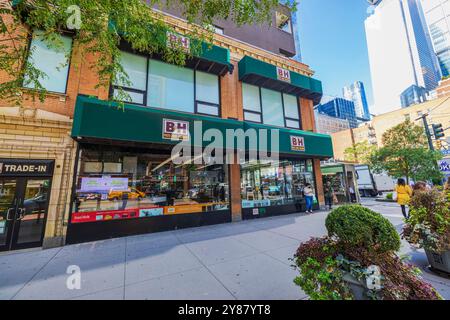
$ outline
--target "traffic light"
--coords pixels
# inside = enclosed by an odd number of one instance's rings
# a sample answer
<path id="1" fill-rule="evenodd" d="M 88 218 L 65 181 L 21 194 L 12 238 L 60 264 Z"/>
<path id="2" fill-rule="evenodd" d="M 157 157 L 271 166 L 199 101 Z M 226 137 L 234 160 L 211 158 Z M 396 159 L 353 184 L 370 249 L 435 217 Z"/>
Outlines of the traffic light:
<path id="1" fill-rule="evenodd" d="M 432 126 L 435 138 L 435 139 L 439 139 L 445 137 L 444 129 L 443 128 L 442 124 L 433 124 Z"/>

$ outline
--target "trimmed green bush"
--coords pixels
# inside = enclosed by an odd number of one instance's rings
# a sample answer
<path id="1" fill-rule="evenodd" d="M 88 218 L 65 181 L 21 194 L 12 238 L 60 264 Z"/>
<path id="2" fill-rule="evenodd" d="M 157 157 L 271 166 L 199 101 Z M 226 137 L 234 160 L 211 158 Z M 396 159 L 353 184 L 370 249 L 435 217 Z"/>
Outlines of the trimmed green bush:
<path id="1" fill-rule="evenodd" d="M 348 246 L 357 247 L 363 247 L 371 251 L 383 252 L 396 251 L 400 250 L 400 237 L 395 228 L 389 221 L 380 214 L 359 205 L 346 205 L 333 210 L 326 219 L 326 226 L 329 236 L 337 239 L 342 243 Z"/>
<path id="2" fill-rule="evenodd" d="M 393 200 L 393 193 L 389 193 L 386 195 L 386 199 L 389 200 Z"/>

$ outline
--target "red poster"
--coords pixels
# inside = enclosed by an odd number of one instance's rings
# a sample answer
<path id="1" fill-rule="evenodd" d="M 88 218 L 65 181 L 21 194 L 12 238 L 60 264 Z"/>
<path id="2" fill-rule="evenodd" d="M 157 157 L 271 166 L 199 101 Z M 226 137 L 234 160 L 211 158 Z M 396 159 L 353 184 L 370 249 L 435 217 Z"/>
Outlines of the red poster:
<path id="1" fill-rule="evenodd" d="M 78 212 L 72 213 L 72 217 L 71 222 L 75 224 L 76 223 L 82 223 L 95 222 L 115 220 L 121 220 L 132 219 L 149 216 L 148 215 L 139 214 L 145 210 L 154 210 L 160 208 L 156 206 L 151 206 L 144 208 L 138 208 L 122 210 L 103 211 L 87 212 Z M 161 216 L 163 211 L 161 207 Z M 153 214 L 154 217 L 158 214 Z"/>

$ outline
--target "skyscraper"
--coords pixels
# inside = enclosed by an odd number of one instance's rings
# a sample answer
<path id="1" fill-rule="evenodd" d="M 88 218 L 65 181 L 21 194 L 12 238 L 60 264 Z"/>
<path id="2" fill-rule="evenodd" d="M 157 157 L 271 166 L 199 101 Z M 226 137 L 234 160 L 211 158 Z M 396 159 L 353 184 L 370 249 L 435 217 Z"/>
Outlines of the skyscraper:
<path id="1" fill-rule="evenodd" d="M 401 106 L 400 96 L 409 86 L 416 85 L 430 91 L 436 88 L 440 79 L 440 72 L 438 62 L 433 50 L 421 5 L 420 0 L 382 0 L 374 6 L 373 13 L 365 20 L 365 25 L 375 105 L 373 112 L 382 113 L 394 110 Z"/>
<path id="2" fill-rule="evenodd" d="M 354 102 L 346 99 L 340 98 L 335 98 L 321 104 L 317 107 L 317 111 L 320 113 L 328 115 L 328 116 L 343 119 L 348 120 L 351 128 L 355 128 L 358 127 L 358 120 L 356 116 L 355 107 Z"/>
<path id="3" fill-rule="evenodd" d="M 445 76 L 450 76 L 450 0 L 422 0 L 422 5 L 435 51 L 438 57 L 442 74 Z"/>
<path id="4" fill-rule="evenodd" d="M 356 117 L 365 120 L 370 120 L 370 114 L 364 85 L 361 81 L 357 81 L 352 84 L 343 88 L 343 94 L 345 99 L 353 101 L 355 105 L 355 109 Z"/>
<path id="5" fill-rule="evenodd" d="M 300 16 L 300 10 L 298 10 L 292 14 L 293 34 L 295 45 L 296 55 L 292 58 L 300 62 L 302 61 L 301 49 L 300 42 L 300 32 L 299 28 L 300 28 L 299 22 Z M 297 5 L 297 9 L 298 8 L 300 4 L 300 0 L 296 0 Z"/>

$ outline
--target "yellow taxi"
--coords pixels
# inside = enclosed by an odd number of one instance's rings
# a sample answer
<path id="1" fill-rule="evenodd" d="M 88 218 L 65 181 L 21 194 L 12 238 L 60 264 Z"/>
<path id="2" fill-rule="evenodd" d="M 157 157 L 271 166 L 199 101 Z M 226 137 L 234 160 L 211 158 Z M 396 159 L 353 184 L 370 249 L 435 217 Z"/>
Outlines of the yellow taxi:
<path id="1" fill-rule="evenodd" d="M 119 200 L 128 199 L 132 200 L 133 199 L 141 199 L 145 198 L 145 193 L 142 192 L 134 188 L 130 188 L 127 190 L 110 190 L 109 194 L 108 195 L 108 199 L 112 201 L 115 200 Z"/>

